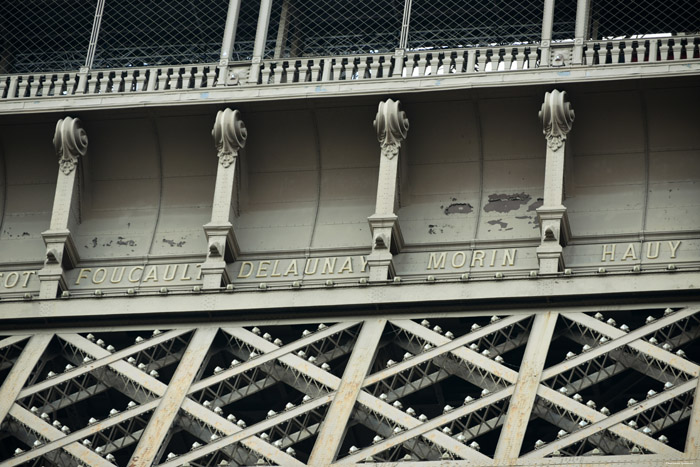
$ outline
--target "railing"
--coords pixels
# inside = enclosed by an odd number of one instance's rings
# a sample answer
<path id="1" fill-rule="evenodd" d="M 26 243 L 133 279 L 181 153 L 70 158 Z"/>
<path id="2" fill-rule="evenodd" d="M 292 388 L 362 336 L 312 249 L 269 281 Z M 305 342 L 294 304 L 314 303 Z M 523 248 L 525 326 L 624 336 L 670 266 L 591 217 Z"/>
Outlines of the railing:
<path id="1" fill-rule="evenodd" d="M 93 70 L 86 74 L 76 72 L 66 73 L 51 73 L 17 74 L 0 76 L 0 99 L 22 98 L 53 97 L 72 95 L 177 90 L 209 88 L 215 86 L 218 78 L 218 68 L 214 65 L 196 66 L 140 68 Z"/>
<path id="2" fill-rule="evenodd" d="M 445 75 L 498 73 L 552 68 L 539 66 L 543 50 L 536 45 L 523 45 L 433 50 L 411 53 L 404 56 L 389 54 L 352 55 L 328 57 L 262 60 L 256 85 L 281 85 L 292 83 L 335 82 L 383 79 L 394 79 Z M 174 90 L 194 90 L 224 85 L 219 80 L 220 69 L 216 64 L 95 70 L 84 73 L 77 72 L 0 75 L 0 100 L 46 98 L 59 96 L 151 92 Z M 582 46 L 581 66 L 600 66 L 695 60 L 700 60 L 700 35 L 645 39 L 626 39 L 607 41 L 586 41 Z M 571 42 L 552 45 L 553 50 L 575 48 Z M 243 86 L 256 86 L 255 82 L 247 83 L 242 80 L 236 84 Z M 248 70 L 249 64 L 234 65 L 239 70 Z M 563 66 L 577 67 L 566 61 Z"/>

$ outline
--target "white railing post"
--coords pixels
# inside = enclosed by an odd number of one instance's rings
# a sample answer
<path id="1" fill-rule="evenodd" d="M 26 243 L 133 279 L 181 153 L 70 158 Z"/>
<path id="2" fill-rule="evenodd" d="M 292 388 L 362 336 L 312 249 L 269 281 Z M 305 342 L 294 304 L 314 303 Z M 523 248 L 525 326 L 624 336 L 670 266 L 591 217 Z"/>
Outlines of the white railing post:
<path id="1" fill-rule="evenodd" d="M 541 44 L 540 46 L 541 52 L 540 63 L 540 67 L 549 66 L 550 62 L 550 48 L 552 36 L 554 9 L 554 0 L 544 0 L 544 8 L 542 24 Z"/>
<path id="2" fill-rule="evenodd" d="M 223 86 L 229 84 L 229 78 L 228 67 L 231 56 L 232 53 L 240 10 L 241 0 L 230 0 L 228 9 L 226 22 L 222 42 L 219 66 L 220 71 L 218 83 L 219 86 Z"/>
<path id="3" fill-rule="evenodd" d="M 258 20 L 251 67 L 248 79 L 248 83 L 256 84 L 258 80 L 258 76 L 260 71 L 262 58 L 265 52 L 266 41 L 270 18 L 271 14 L 272 0 L 261 0 L 260 9 Z"/>
<path id="4" fill-rule="evenodd" d="M 583 59 L 584 55 L 583 51 L 584 43 L 587 38 L 587 33 L 589 28 L 591 0 L 577 0 L 577 7 L 574 39 L 573 62 L 574 66 L 583 64 Z"/>

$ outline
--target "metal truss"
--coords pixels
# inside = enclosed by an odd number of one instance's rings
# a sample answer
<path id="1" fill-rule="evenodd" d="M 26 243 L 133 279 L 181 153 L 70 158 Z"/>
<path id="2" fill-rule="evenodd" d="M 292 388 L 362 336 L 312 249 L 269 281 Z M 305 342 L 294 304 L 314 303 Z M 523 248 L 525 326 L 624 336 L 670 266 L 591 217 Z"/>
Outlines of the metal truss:
<path id="1" fill-rule="evenodd" d="M 697 340 L 700 336 L 700 307 L 628 312 L 537 312 L 508 315 L 432 319 L 373 319 L 302 325 L 275 321 L 274 325 L 182 328 L 169 330 L 127 331 L 94 329 L 91 333 L 60 332 L 0 338 L 0 428 L 0 462 L 4 465 L 170 465 L 318 465 L 396 462 L 460 462 L 479 465 L 525 463 L 603 459 L 656 461 L 697 457 L 698 411 L 693 402 L 698 385 Z"/>

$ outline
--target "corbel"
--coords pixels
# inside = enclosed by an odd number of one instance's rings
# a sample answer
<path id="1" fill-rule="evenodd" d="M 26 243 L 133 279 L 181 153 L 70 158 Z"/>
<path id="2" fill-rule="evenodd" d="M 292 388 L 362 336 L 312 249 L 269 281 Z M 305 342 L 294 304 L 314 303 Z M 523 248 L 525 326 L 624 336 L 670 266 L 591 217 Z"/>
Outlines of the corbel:
<path id="1" fill-rule="evenodd" d="M 543 132 L 547 142 L 543 205 L 537 209 L 541 232 L 541 243 L 537 250 L 537 255 L 540 268 L 540 274 L 551 274 L 563 271 L 564 267 L 563 248 L 567 243 L 571 235 L 567 212 L 567 208 L 563 205 L 564 193 L 564 179 L 565 149 L 567 136 L 571 129 L 575 114 L 567 99 L 566 92 L 555 90 L 545 94 L 544 102 L 539 113 L 539 117 L 543 125 Z"/>
<path id="2" fill-rule="evenodd" d="M 372 239 L 372 250 L 367 259 L 370 273 L 370 281 L 385 281 L 395 275 L 393 261 L 393 255 L 399 252 L 403 244 L 398 218 L 395 212 L 400 149 L 402 142 L 406 139 L 409 126 L 408 120 L 404 112 L 400 110 L 400 102 L 389 99 L 380 103 L 374 123 L 381 151 L 375 213 L 368 218 Z"/>
<path id="3" fill-rule="evenodd" d="M 76 266 L 79 260 L 79 256 L 70 229 L 72 216 L 79 219 L 79 208 L 80 160 L 87 152 L 88 140 L 87 135 L 79 118 L 65 117 L 57 122 L 53 143 L 58 159 L 59 169 L 49 230 L 42 232 L 42 236 L 46 247 L 44 266 L 39 272 L 41 298 L 55 298 L 59 292 L 67 290 L 63 272 Z"/>
<path id="4" fill-rule="evenodd" d="M 232 204 L 237 162 L 239 152 L 245 145 L 247 137 L 247 131 L 239 111 L 228 108 L 218 112 L 212 133 L 217 151 L 218 163 L 217 173 L 212 211 L 211 221 L 203 226 L 207 240 L 207 256 L 205 261 L 202 265 L 203 288 L 218 288 L 231 282 L 226 267 L 227 263 L 232 263 L 239 254 L 239 249 L 232 222 Z"/>

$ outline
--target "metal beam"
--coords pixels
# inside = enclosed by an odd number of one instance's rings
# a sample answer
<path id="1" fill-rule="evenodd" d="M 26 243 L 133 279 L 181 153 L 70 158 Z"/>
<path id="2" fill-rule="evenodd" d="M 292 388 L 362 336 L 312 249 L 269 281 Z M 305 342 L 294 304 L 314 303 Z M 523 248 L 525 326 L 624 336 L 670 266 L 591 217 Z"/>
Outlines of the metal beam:
<path id="1" fill-rule="evenodd" d="M 53 337 L 53 334 L 36 334 L 30 338 L 5 380 L 0 388 L 0 423 L 3 421 L 20 393 L 23 386 Z"/>
<path id="2" fill-rule="evenodd" d="M 199 328 L 193 336 L 154 414 L 151 418 L 129 462 L 129 467 L 150 466 L 156 461 L 155 456 L 166 435 L 170 429 L 181 405 L 195 377 L 206 354 L 218 331 L 218 328 Z"/>
<path id="3" fill-rule="evenodd" d="M 383 319 L 365 321 L 356 341 L 343 375 L 340 386 L 332 402 L 310 456 L 308 463 L 312 465 L 329 465 L 334 461 L 340 448 L 350 416 L 363 382 L 374 360 L 379 342 L 387 321 Z"/>
<path id="4" fill-rule="evenodd" d="M 54 441 L 66 437 L 66 435 L 56 428 L 44 421 L 27 410 L 16 404 L 10 410 L 9 415 L 16 419 L 20 423 L 24 425 L 41 437 L 50 441 Z M 68 453 L 90 466 L 99 467 L 114 467 L 112 463 L 104 459 L 87 447 L 77 442 L 62 447 Z"/>
<path id="5" fill-rule="evenodd" d="M 403 443 L 413 438 L 417 438 L 450 422 L 489 406 L 512 395 L 515 386 L 510 386 L 506 388 L 466 405 L 457 408 L 449 412 L 422 423 L 414 419 L 416 423 L 408 429 L 388 439 L 372 445 L 338 461 L 337 464 L 347 464 L 360 462 L 364 459 Z M 466 459 L 483 462 L 487 459 L 484 455 L 470 449 L 469 455 Z"/>
<path id="6" fill-rule="evenodd" d="M 686 440 L 686 446 L 685 448 L 687 456 L 692 459 L 697 459 L 700 455 L 700 379 L 698 379 L 698 383 L 695 389 L 691 415 Z"/>
<path id="7" fill-rule="evenodd" d="M 499 463 L 514 464 L 518 458 L 524 437 L 535 400 L 538 385 L 539 386 L 545 362 L 558 316 L 558 312 L 547 312 L 536 315 L 520 367 L 518 377 L 513 395 L 510 402 L 504 425 L 501 432 L 495 453 L 494 460 Z"/>
<path id="8" fill-rule="evenodd" d="M 697 381 L 691 380 L 626 409 L 620 411 L 610 416 L 606 416 L 599 412 L 569 398 L 551 389 L 541 385 L 538 389 L 537 394 L 555 404 L 586 419 L 592 424 L 565 437 L 548 444 L 540 449 L 525 454 L 522 458 L 541 458 L 557 450 L 574 443 L 603 430 L 607 430 L 636 444 L 659 454 L 675 457 L 681 455 L 679 451 L 623 424 L 622 422 L 651 407 L 658 405 L 695 388 Z"/>
<path id="9" fill-rule="evenodd" d="M 694 314 L 700 311 L 699 307 L 688 307 L 655 321 L 629 333 L 623 331 L 583 313 L 567 314 L 567 318 L 602 334 L 615 339 L 613 342 L 625 342 L 632 348 L 646 354 L 694 377 L 698 377 L 700 373 L 700 366 L 641 339 L 645 335 L 661 327 L 660 324 L 669 324 Z M 593 349 L 589 352 L 602 348 L 602 354 L 613 348 L 602 344 L 599 348 Z M 633 337 L 624 337 L 629 335 Z"/>

